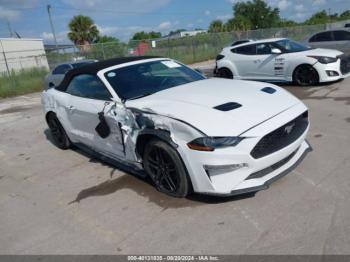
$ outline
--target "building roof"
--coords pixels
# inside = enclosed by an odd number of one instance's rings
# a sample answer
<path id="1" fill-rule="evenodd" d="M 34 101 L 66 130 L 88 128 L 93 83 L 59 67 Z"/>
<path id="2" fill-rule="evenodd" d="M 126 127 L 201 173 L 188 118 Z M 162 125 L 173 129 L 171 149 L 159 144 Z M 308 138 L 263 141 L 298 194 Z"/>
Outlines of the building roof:
<path id="1" fill-rule="evenodd" d="M 134 57 L 123 57 L 110 59 L 98 62 L 88 64 L 68 71 L 61 83 L 56 89 L 62 91 L 66 90 L 67 87 L 73 77 L 77 75 L 86 74 L 91 74 L 95 75 L 101 70 L 109 67 L 126 63 L 131 62 L 148 59 L 157 58 L 161 58 L 157 56 L 136 56 Z"/>

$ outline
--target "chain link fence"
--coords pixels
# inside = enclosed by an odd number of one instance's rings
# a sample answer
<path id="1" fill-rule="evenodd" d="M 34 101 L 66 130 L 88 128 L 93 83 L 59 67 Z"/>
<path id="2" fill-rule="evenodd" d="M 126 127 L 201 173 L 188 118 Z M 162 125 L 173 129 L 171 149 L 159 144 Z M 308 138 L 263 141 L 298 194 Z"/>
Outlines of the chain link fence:
<path id="1" fill-rule="evenodd" d="M 75 46 L 56 49 L 47 52 L 47 58 L 51 68 L 58 64 L 70 61 L 85 59 L 94 59 L 101 60 L 123 56 L 131 56 L 150 55 L 168 57 L 189 64 L 214 59 L 223 47 L 230 45 L 234 41 L 242 39 L 259 39 L 279 37 L 288 38 L 301 42 L 305 42 L 312 34 L 332 28 L 342 28 L 345 24 L 350 22 L 350 20 L 327 24 L 278 28 L 274 28 L 262 29 L 238 32 L 206 33 L 201 33 L 194 36 L 188 36 L 179 38 L 167 37 L 156 39 L 150 39 L 138 41 L 129 41 L 128 43 L 112 42 L 108 43 L 94 44 L 87 46 Z"/>

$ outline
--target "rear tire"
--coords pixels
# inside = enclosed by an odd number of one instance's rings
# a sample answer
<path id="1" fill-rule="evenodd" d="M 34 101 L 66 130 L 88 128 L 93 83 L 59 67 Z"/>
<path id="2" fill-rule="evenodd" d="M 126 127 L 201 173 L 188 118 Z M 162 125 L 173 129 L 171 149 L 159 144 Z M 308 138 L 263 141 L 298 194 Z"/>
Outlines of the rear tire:
<path id="1" fill-rule="evenodd" d="M 158 191 L 162 192 L 168 195 L 175 197 L 186 197 L 190 191 L 191 185 L 184 165 L 179 155 L 175 149 L 165 142 L 157 139 L 153 139 L 149 142 L 148 142 L 145 148 L 143 156 L 143 162 L 144 168 L 147 173 L 150 177 Z"/>
<path id="2" fill-rule="evenodd" d="M 233 74 L 230 69 L 226 68 L 221 68 L 219 69 L 218 70 L 218 76 L 221 78 L 232 79 L 234 78 Z"/>
<path id="3" fill-rule="evenodd" d="M 47 117 L 47 122 L 54 142 L 56 146 L 63 150 L 67 149 L 71 147 L 71 143 L 63 127 L 58 119 L 54 113 L 49 113 Z"/>
<path id="4" fill-rule="evenodd" d="M 293 77 L 293 82 L 298 85 L 302 86 L 306 86 L 317 85 L 319 82 L 319 76 L 316 70 L 310 65 L 300 65 L 294 70 Z"/>

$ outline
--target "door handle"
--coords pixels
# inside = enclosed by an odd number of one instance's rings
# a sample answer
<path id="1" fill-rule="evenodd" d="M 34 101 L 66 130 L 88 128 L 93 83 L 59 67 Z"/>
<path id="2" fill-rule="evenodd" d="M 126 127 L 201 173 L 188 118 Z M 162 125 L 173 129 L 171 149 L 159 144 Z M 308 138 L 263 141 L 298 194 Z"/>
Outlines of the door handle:
<path id="1" fill-rule="evenodd" d="M 75 109 L 75 107 L 71 105 L 66 107 L 68 108 L 67 109 L 71 111 Z"/>
<path id="2" fill-rule="evenodd" d="M 253 61 L 256 63 L 260 63 L 262 61 L 259 59 Z"/>

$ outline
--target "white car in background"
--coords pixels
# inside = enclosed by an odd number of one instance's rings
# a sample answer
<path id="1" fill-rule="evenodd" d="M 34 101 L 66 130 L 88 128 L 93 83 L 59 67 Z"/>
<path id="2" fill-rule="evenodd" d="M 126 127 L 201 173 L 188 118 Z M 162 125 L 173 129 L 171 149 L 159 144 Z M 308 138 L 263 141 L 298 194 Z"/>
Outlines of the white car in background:
<path id="1" fill-rule="evenodd" d="M 315 49 L 305 46 L 297 42 L 283 38 L 276 38 L 274 39 L 266 39 L 245 43 L 237 46 L 224 48 L 220 54 L 216 57 L 216 67 L 214 73 L 217 76 L 227 78 L 244 79 L 281 82 L 294 82 L 299 85 L 314 85 L 320 82 L 326 82 L 335 81 L 349 76 L 350 72 L 350 62 L 349 58 L 339 51 L 330 49 L 323 49 L 319 48 Z"/>
<path id="2" fill-rule="evenodd" d="M 197 72 L 180 63 L 166 58 L 144 57 L 128 57 L 102 61 L 69 71 L 60 85 L 43 92 L 42 99 L 46 119 L 53 139 L 59 148 L 66 149 L 73 144 L 91 150 L 97 155 L 117 161 L 135 170 L 144 171 L 151 179 L 158 190 L 175 197 L 183 197 L 192 191 L 223 196 L 241 194 L 266 189 L 271 182 L 284 175 L 297 164 L 310 148 L 305 139 L 309 128 L 308 111 L 303 103 L 285 90 L 274 85 L 264 83 L 213 78 L 207 79 Z"/>

